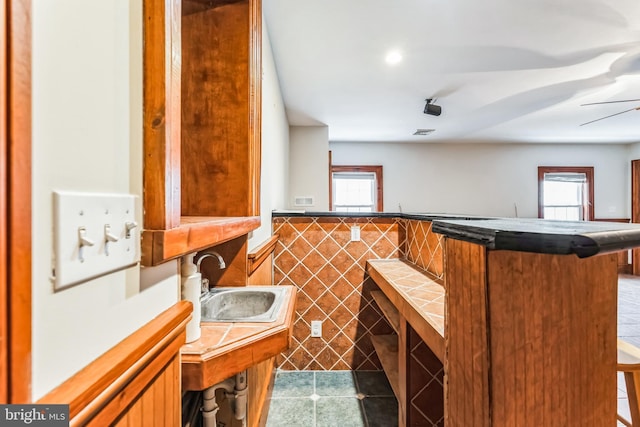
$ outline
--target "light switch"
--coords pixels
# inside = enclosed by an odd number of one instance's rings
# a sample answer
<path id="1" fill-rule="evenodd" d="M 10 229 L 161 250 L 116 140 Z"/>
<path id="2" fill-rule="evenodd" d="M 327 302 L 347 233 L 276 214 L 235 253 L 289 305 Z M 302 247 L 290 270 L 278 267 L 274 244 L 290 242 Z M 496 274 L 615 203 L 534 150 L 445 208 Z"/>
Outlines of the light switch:
<path id="1" fill-rule="evenodd" d="M 53 191 L 53 208 L 54 246 L 52 275 L 54 283 L 54 290 L 58 290 L 107 274 L 136 265 L 140 259 L 140 235 L 136 220 L 136 211 L 137 196 L 128 194 L 92 193 L 85 193 L 65 191 Z"/>

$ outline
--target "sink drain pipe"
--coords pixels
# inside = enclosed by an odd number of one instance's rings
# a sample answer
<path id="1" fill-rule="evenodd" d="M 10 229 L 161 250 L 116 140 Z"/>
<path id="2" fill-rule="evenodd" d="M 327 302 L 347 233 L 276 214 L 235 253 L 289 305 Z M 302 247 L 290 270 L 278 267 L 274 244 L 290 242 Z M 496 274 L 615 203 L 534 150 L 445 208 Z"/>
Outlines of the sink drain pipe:
<path id="1" fill-rule="evenodd" d="M 215 393 L 217 389 L 225 389 L 225 394 L 229 397 L 233 397 L 234 401 L 232 405 L 232 410 L 236 419 L 243 421 L 243 425 L 246 425 L 247 393 L 247 384 L 246 371 L 243 371 L 230 378 L 208 388 L 203 391 L 203 404 L 202 409 L 203 423 L 203 427 L 217 427 L 216 415 L 219 409 L 219 406 L 216 400 Z"/>

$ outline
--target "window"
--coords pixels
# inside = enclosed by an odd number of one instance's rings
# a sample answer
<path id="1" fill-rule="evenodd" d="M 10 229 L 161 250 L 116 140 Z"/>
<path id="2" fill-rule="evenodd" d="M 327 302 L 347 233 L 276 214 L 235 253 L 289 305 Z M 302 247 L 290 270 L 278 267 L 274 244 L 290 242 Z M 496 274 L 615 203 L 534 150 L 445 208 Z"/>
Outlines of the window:
<path id="1" fill-rule="evenodd" d="M 383 208 L 382 183 L 382 166 L 331 166 L 330 210 L 340 212 L 381 212 Z"/>
<path id="2" fill-rule="evenodd" d="M 593 196 L 593 167 L 538 167 L 539 185 L 539 217 L 547 219 L 581 221 L 582 220 L 593 220 L 594 215 Z"/>

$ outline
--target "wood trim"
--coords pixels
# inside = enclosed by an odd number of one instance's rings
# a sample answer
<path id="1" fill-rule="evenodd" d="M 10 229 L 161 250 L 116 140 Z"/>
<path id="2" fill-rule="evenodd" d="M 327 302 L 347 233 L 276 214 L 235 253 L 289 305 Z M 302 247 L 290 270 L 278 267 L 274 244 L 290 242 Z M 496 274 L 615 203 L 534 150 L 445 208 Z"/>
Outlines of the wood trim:
<path id="1" fill-rule="evenodd" d="M 379 165 L 378 166 L 366 165 L 330 165 L 330 187 L 329 210 L 333 212 L 332 183 L 333 179 L 332 178 L 333 173 L 338 172 L 373 172 L 376 176 L 377 187 L 376 191 L 377 205 L 377 212 L 383 212 L 383 166 Z"/>
<path id="2" fill-rule="evenodd" d="M 329 172 L 328 177 L 329 199 L 329 211 L 333 211 L 333 189 L 332 168 L 333 164 L 332 163 L 332 152 L 333 151 L 329 150 L 328 155 L 328 170 Z"/>
<path id="3" fill-rule="evenodd" d="M 65 403 L 70 405 L 71 425 L 83 425 L 96 419 L 97 425 L 106 425 L 118 418 L 121 411 L 134 401 L 161 369 L 169 363 L 172 356 L 179 355 L 180 348 L 184 344 L 186 323 L 191 319 L 192 303 L 180 301 L 126 338 L 61 385 L 40 399 L 37 403 Z"/>
<path id="4" fill-rule="evenodd" d="M 169 230 L 143 230 L 141 247 L 142 253 L 141 262 L 142 266 L 154 266 L 183 255 L 227 242 L 233 239 L 247 234 L 260 226 L 260 217 L 182 217 L 180 226 Z"/>
<path id="5" fill-rule="evenodd" d="M 248 174 L 249 210 L 248 215 L 260 215 L 261 157 L 262 111 L 262 0 L 249 0 L 250 27 L 249 52 L 249 126 L 248 145 L 249 167 Z"/>
<path id="6" fill-rule="evenodd" d="M 588 206 L 583 206 L 584 212 L 583 212 L 585 220 L 590 221 L 595 217 L 594 212 L 595 201 L 594 196 L 594 167 L 587 166 L 581 167 L 547 166 L 538 166 L 538 218 L 543 218 L 543 190 L 544 174 L 547 173 L 561 172 L 574 173 L 585 173 L 587 181 L 588 202 Z"/>
<path id="7" fill-rule="evenodd" d="M 8 259 L 7 246 L 8 235 L 7 230 L 7 199 L 8 183 L 7 172 L 8 146 L 7 141 L 8 137 L 7 124 L 8 117 L 7 104 L 7 36 L 7 5 L 6 0 L 1 0 L 0 5 L 0 122 L 0 177 L 0 296 L 0 402 L 8 402 L 9 391 L 8 350 L 8 310 L 7 263 Z"/>
<path id="8" fill-rule="evenodd" d="M 143 123 L 144 155 L 143 180 L 144 228 L 155 230 L 171 229 L 179 226 L 181 211 L 180 157 L 181 129 L 181 0 L 143 0 L 144 24 L 144 63 L 143 68 L 144 90 Z"/>
<path id="9" fill-rule="evenodd" d="M 252 275 L 260 266 L 274 251 L 279 238 L 278 234 L 274 234 L 268 239 L 262 243 L 257 247 L 252 252 L 247 255 L 248 265 L 248 276 Z"/>
<path id="10" fill-rule="evenodd" d="M 640 160 L 631 160 L 631 223 L 640 223 Z M 640 248 L 632 249 L 632 275 L 640 275 Z"/>
<path id="11" fill-rule="evenodd" d="M 7 121 L 8 131 L 7 162 L 8 174 L 7 199 L 8 218 L 7 235 L 7 271 L 9 330 L 9 346 L 8 350 L 9 374 L 9 403 L 26 403 L 31 401 L 31 341 L 32 337 L 31 326 L 31 175 L 31 0 L 8 0 L 7 20 L 8 28 L 8 50 L 7 109 L 9 113 Z"/>

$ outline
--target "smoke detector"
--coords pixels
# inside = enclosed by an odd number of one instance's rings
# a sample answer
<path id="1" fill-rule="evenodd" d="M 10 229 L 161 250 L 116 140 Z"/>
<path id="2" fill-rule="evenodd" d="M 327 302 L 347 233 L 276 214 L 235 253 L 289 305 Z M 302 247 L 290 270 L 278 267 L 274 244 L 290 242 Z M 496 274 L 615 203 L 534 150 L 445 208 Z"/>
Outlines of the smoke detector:
<path id="1" fill-rule="evenodd" d="M 434 129 L 416 129 L 416 131 L 412 134 L 414 135 L 423 136 L 428 135 L 434 132 L 436 130 Z"/>

